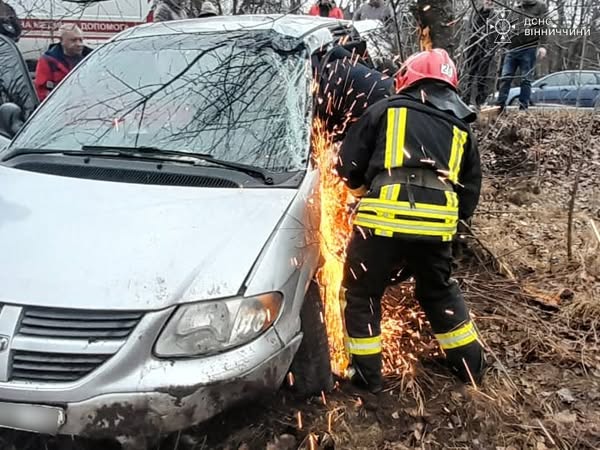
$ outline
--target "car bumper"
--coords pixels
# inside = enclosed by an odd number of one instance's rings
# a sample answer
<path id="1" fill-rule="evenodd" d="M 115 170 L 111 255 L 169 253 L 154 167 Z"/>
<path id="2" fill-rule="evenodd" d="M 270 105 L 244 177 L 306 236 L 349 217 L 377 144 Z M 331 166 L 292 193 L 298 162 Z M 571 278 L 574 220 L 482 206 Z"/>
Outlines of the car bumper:
<path id="1" fill-rule="evenodd" d="M 284 345 L 273 327 L 251 343 L 224 353 L 200 358 L 164 360 L 155 358 L 148 350 L 153 344 L 170 312 L 149 313 L 141 325 L 114 357 L 93 373 L 77 382 L 60 384 L 0 383 L 0 412 L 15 410 L 14 414 L 0 414 L 0 426 L 50 434 L 69 434 L 96 438 L 145 435 L 152 436 L 185 428 L 208 419 L 234 404 L 280 388 L 302 338 L 300 333 Z"/>
<path id="2" fill-rule="evenodd" d="M 164 385 L 151 392 L 138 392 L 102 395 L 82 402 L 67 405 L 65 413 L 66 419 L 65 423 L 59 430 L 59 434 L 71 434 L 97 438 L 102 437 L 152 435 L 160 434 L 182 429 L 211 418 L 236 403 L 253 398 L 278 389 L 282 383 L 296 351 L 300 344 L 301 337 L 297 337 L 287 346 L 244 375 L 231 380 L 207 385 Z M 165 381 L 169 379 L 169 373 L 165 372 Z"/>

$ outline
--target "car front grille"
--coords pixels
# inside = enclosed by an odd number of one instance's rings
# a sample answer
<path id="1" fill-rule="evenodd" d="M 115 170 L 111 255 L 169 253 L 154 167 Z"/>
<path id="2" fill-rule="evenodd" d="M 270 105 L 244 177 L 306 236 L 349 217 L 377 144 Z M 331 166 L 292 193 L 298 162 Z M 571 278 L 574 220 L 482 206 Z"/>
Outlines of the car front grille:
<path id="1" fill-rule="evenodd" d="M 36 308 L 27 308 L 24 312 L 19 331 L 22 335 L 69 338 L 96 339 L 121 339 L 127 337 L 140 320 L 142 314 L 126 312 L 106 312 Z"/>
<path id="2" fill-rule="evenodd" d="M 121 347 L 143 317 L 142 312 L 111 311 L 92 311 L 54 308 L 24 307 L 21 320 L 14 339 L 9 380 L 17 382 L 36 382 L 55 383 L 76 381 L 91 373 L 111 358 Z"/>
<path id="3" fill-rule="evenodd" d="M 11 380 L 18 381 L 59 382 L 75 381 L 90 373 L 110 358 L 110 355 L 82 354 L 68 354 L 37 352 L 15 351 L 12 358 L 12 367 Z"/>

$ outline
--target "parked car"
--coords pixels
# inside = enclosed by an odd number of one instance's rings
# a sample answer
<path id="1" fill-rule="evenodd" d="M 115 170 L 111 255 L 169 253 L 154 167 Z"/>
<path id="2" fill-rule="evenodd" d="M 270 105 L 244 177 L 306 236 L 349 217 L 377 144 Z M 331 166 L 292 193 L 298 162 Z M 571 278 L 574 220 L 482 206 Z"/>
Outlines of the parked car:
<path id="1" fill-rule="evenodd" d="M 600 101 L 600 71 L 585 70 L 581 71 L 575 70 L 571 70 L 552 73 L 532 82 L 531 104 L 552 104 L 585 107 L 595 107 Z M 507 101 L 508 105 L 518 105 L 520 89 L 520 87 L 514 87 L 510 89 Z M 495 93 L 492 101 L 498 98 L 498 93 Z"/>
<path id="2" fill-rule="evenodd" d="M 0 106 L 0 128 L 13 140 L 0 154 L 0 248 L 0 426 L 46 433 L 103 437 L 153 435 L 177 430 L 207 419 L 238 402 L 278 389 L 289 370 L 293 371 L 297 393 L 318 393 L 331 387 L 329 352 L 319 291 L 313 279 L 319 263 L 319 175 L 311 161 L 312 63 L 334 50 L 339 34 L 353 29 L 350 25 L 315 17 L 284 15 L 280 16 L 240 16 L 150 24 L 126 30 L 94 52 L 63 80 L 16 134 L 11 130 L 21 118 L 6 113 L 8 104 Z"/>
<path id="3" fill-rule="evenodd" d="M 87 45 L 94 47 L 105 42 L 123 30 L 146 22 L 152 6 L 150 0 L 19 0 L 11 2 L 21 22 L 23 30 L 21 38 L 18 45 L 24 55 L 30 71 L 34 71 L 36 62 L 40 55 L 46 51 L 50 44 L 58 41 L 57 31 L 62 24 L 73 24 L 79 26 L 84 33 Z"/>

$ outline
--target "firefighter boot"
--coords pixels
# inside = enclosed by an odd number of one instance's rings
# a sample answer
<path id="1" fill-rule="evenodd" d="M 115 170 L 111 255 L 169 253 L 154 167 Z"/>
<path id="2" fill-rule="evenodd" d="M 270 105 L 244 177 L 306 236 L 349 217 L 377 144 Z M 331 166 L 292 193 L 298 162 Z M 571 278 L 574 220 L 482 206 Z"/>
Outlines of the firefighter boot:
<path id="1" fill-rule="evenodd" d="M 447 361 L 451 371 L 464 383 L 473 383 L 477 384 L 481 383 L 487 365 L 485 359 L 482 347 L 478 341 L 476 341 L 459 348 L 445 350 Z"/>
<path id="2" fill-rule="evenodd" d="M 382 361 L 381 354 L 377 354 L 375 355 L 352 355 L 352 360 L 350 365 L 347 370 L 348 376 L 352 384 L 373 394 L 379 394 L 383 389 L 382 366 Z"/>

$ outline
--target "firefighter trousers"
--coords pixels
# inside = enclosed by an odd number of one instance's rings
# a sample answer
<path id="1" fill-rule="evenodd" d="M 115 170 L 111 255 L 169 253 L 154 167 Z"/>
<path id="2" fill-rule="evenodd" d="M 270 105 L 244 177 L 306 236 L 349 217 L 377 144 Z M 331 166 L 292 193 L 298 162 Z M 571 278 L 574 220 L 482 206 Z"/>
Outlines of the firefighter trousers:
<path id="1" fill-rule="evenodd" d="M 351 364 L 370 387 L 375 388 L 382 385 L 381 299 L 387 286 L 391 284 L 391 276 L 401 268 L 408 270 L 415 279 L 415 295 L 430 324 L 437 339 L 445 354 L 451 370 L 462 380 L 467 382 L 473 377 L 477 383 L 482 374 L 484 363 L 483 352 L 467 308 L 456 281 L 451 278 L 452 249 L 451 242 L 432 242 L 377 236 L 366 230 L 355 230 L 348 245 L 342 285 L 341 302 L 344 313 L 346 348 L 351 358 Z"/>

